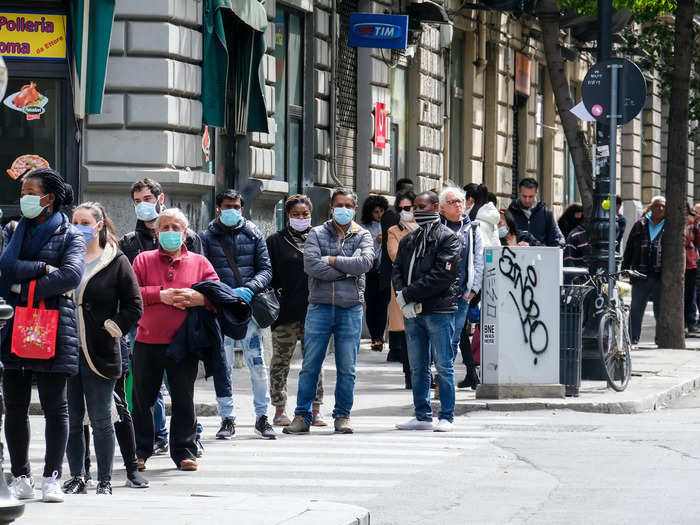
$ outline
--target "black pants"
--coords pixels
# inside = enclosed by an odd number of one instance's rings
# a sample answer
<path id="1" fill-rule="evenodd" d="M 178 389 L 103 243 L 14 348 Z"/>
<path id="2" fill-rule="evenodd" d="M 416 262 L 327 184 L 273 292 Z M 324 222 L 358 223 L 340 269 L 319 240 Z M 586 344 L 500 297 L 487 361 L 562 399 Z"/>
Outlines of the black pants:
<path id="1" fill-rule="evenodd" d="M 642 324 L 645 310 L 649 300 L 653 301 L 653 310 L 655 319 L 658 319 L 658 303 L 660 284 L 660 274 L 649 272 L 646 279 L 636 279 L 632 280 L 632 292 L 630 314 L 630 337 L 633 342 L 638 342 L 641 334 Z"/>
<path id="2" fill-rule="evenodd" d="M 378 340 L 383 341 L 384 334 L 387 322 L 388 312 L 388 308 L 390 297 L 390 288 L 380 286 L 380 275 L 374 268 L 366 273 L 366 286 L 365 290 L 366 312 L 366 320 L 372 341 Z"/>
<path id="3" fill-rule="evenodd" d="M 31 475 L 29 455 L 30 430 L 28 413 L 31 398 L 32 378 L 36 378 L 40 402 L 45 419 L 45 453 L 43 477 L 50 477 L 55 470 L 61 476 L 63 458 L 66 450 L 68 431 L 67 374 L 11 370 L 5 369 L 3 374 L 4 386 L 4 398 L 6 415 L 5 424 L 5 434 L 11 461 L 11 471 L 14 477 Z"/>
<path id="4" fill-rule="evenodd" d="M 471 348 L 471 341 L 470 343 L 469 329 L 470 325 L 467 321 L 462 329 L 460 337 L 460 352 L 464 363 L 467 369 L 467 374 L 472 369 L 476 369 L 476 366 Z M 458 329 L 457 327 L 454 328 Z"/>
<path id="5" fill-rule="evenodd" d="M 400 334 L 401 338 L 401 343 L 399 352 L 399 356 L 402 364 L 404 375 L 410 376 L 411 372 L 410 365 L 408 357 L 407 345 L 406 334 L 404 330 L 400 332 L 391 332 L 393 333 Z"/>
<path id="6" fill-rule="evenodd" d="M 126 399 L 125 387 L 126 373 L 121 378 L 117 380 L 114 391 L 115 395 L 114 399 L 118 414 L 120 419 L 114 425 L 116 437 L 127 472 L 132 472 L 137 469 L 136 460 L 136 443 L 133 422 Z"/>
<path id="7" fill-rule="evenodd" d="M 685 272 L 684 297 L 684 318 L 685 326 L 687 327 L 693 325 L 694 309 L 694 299 L 696 287 L 696 278 L 697 268 L 692 269 L 686 269 Z"/>
<path id="8" fill-rule="evenodd" d="M 157 345 L 141 343 L 137 341 L 134 348 L 133 359 L 133 421 L 136 439 L 136 453 L 138 458 L 147 459 L 153 454 L 154 434 L 153 410 L 163 379 L 163 373 L 167 372 L 172 405 L 169 439 L 170 455 L 177 466 L 184 459 L 196 460 L 196 422 L 194 402 L 194 386 L 198 370 L 198 360 L 189 354 L 182 361 L 177 362 L 165 355 L 168 345 Z"/>

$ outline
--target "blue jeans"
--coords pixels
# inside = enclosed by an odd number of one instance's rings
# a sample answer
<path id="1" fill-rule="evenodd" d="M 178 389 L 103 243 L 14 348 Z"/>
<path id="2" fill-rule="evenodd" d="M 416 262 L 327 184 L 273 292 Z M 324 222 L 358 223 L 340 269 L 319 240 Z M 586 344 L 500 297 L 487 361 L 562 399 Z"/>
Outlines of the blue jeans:
<path id="1" fill-rule="evenodd" d="M 111 481 L 115 447 L 115 435 L 111 409 L 114 402 L 113 394 L 116 381 L 101 377 L 94 373 L 81 356 L 78 374 L 68 378 L 68 390 L 69 434 L 66 450 L 71 476 L 85 475 L 84 469 L 85 449 L 86 445 L 83 429 L 85 410 L 86 405 L 92 429 L 98 470 L 98 481 Z"/>
<path id="2" fill-rule="evenodd" d="M 363 310 L 362 305 L 346 308 L 325 304 L 309 304 L 305 322 L 304 351 L 302 368 L 299 374 L 296 414 L 303 416 L 308 423 L 312 423 L 312 404 L 316 398 L 318 382 L 331 334 L 334 335 L 336 372 L 335 403 L 333 418 L 348 417 L 352 408 L 356 373 L 356 362 L 360 344 L 363 318 Z"/>
<path id="3" fill-rule="evenodd" d="M 267 370 L 264 360 L 260 329 L 252 319 L 248 324 L 246 336 L 240 342 L 245 360 L 250 372 L 254 406 L 256 418 L 266 415 L 270 401 Z M 235 420 L 233 396 L 219 397 L 217 396 L 218 412 L 222 420 L 227 419 Z M 234 360 L 235 341 L 225 336 L 225 347 L 227 366 L 227 373 L 230 378 Z"/>
<path id="4" fill-rule="evenodd" d="M 453 348 L 453 344 L 455 329 L 455 314 L 428 313 L 420 314 L 414 318 L 404 320 L 406 334 L 408 355 L 412 374 L 412 387 L 416 419 L 423 421 L 432 421 L 432 412 L 430 402 L 430 362 L 432 353 L 438 374 L 439 390 L 441 409 L 438 416 L 440 420 L 453 421 L 455 402 L 454 364 L 455 352 Z"/>
<path id="5" fill-rule="evenodd" d="M 454 332 L 452 338 L 452 342 L 453 362 L 458 353 L 463 328 L 464 328 L 468 313 L 470 303 L 463 298 L 461 296 L 458 303 L 458 310 L 454 315 Z"/>

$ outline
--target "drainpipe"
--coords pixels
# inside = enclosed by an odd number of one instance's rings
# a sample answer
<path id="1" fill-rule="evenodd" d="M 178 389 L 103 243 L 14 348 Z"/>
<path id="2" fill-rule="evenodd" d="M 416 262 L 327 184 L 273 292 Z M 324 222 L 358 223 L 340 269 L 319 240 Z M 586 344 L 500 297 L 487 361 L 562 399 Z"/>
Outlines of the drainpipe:
<path id="1" fill-rule="evenodd" d="M 476 73 L 479 74 L 485 70 L 488 62 L 486 58 L 487 37 L 486 26 L 487 15 L 484 11 L 480 11 L 479 16 L 478 36 L 477 57 L 474 63 L 476 67 Z"/>

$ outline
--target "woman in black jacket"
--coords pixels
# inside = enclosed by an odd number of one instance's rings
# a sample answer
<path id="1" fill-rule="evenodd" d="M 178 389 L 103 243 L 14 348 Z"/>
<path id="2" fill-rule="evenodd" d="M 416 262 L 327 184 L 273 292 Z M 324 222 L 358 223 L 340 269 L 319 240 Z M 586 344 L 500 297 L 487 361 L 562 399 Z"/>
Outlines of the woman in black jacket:
<path id="1" fill-rule="evenodd" d="M 12 307 L 27 306 L 30 283 L 36 280 L 35 307 L 43 300 L 49 310 L 58 310 L 58 325 L 54 357 L 40 359 L 21 357 L 13 351 L 12 338 L 16 318 L 9 321 L 1 332 L 5 411 L 5 433 L 11 461 L 11 471 L 15 478 L 10 487 L 13 495 L 19 499 L 34 498 L 34 487 L 28 455 L 30 434 L 28 413 L 31 397 L 32 383 L 35 379 L 45 420 L 45 463 L 43 472 L 42 499 L 49 502 L 64 501 L 59 481 L 68 435 L 68 413 L 66 391 L 68 376 L 78 372 L 78 336 L 76 306 L 69 294 L 80 282 L 84 268 L 85 244 L 83 237 L 61 211 L 62 207 L 70 205 L 73 199 L 72 189 L 55 170 L 39 169 L 25 175 L 22 184 L 20 206 L 23 217 L 16 225 L 6 227 L 4 233 L 7 241 L 0 259 L 0 294 Z M 37 348 L 46 348 L 47 344 L 37 341 Z"/>
<path id="2" fill-rule="evenodd" d="M 267 240 L 267 245 L 272 268 L 272 275 L 271 287 L 276 290 L 280 304 L 280 313 L 272 328 L 273 353 L 270 366 L 270 392 L 272 404 L 276 407 L 273 423 L 277 426 L 288 426 L 291 422 L 285 411 L 287 398 L 287 382 L 292 356 L 299 340 L 303 351 L 304 323 L 308 306 L 308 282 L 303 263 L 304 244 L 311 228 L 311 218 L 312 202 L 307 196 L 297 194 L 288 198 L 285 204 L 285 211 L 288 218 L 288 227 L 271 235 Z M 323 397 L 322 373 L 317 388 L 317 394 L 312 410 L 314 426 L 326 426 L 320 414 L 320 407 Z"/>
<path id="3" fill-rule="evenodd" d="M 85 493 L 84 466 L 85 445 L 83 427 L 86 406 L 93 432 L 98 469 L 97 494 L 112 494 L 111 479 L 115 445 L 115 434 L 112 418 L 113 394 L 117 380 L 122 377 L 121 339 L 137 322 L 144 310 L 136 277 L 127 257 L 119 250 L 113 227 L 102 206 L 97 203 L 83 203 L 73 212 L 73 225 L 83 233 L 87 247 L 83 277 L 75 292 L 78 310 L 80 354 L 78 374 L 70 378 L 68 384 L 69 438 L 66 452 L 72 477 L 64 486 L 64 492 L 71 494 Z"/>

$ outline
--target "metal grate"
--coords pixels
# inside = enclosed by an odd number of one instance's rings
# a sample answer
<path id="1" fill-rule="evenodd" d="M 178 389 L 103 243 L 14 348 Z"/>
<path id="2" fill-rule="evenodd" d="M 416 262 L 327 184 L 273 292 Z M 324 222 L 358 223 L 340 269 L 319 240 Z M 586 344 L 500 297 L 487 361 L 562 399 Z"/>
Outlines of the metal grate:
<path id="1" fill-rule="evenodd" d="M 336 96 L 337 126 L 336 135 L 338 139 L 337 162 L 338 175 L 342 183 L 347 186 L 354 187 L 356 156 L 355 142 L 357 123 L 357 49 L 348 45 L 349 29 L 349 13 L 358 11 L 358 0 L 343 0 L 338 3 L 338 15 L 340 29 L 336 69 L 337 87 Z"/>

